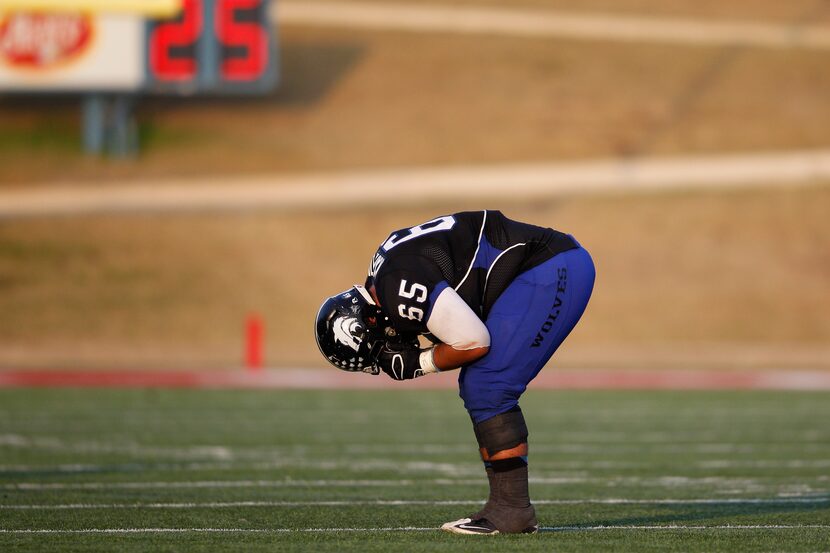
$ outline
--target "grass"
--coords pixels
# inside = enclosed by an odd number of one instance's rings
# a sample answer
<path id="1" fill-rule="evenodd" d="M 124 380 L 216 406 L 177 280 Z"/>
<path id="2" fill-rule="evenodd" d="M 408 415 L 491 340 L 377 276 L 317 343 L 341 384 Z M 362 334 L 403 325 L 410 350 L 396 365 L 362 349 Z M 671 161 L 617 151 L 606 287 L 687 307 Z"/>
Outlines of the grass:
<path id="1" fill-rule="evenodd" d="M 3 390 L 0 394 L 0 521 L 3 531 L 59 530 L 67 533 L 0 533 L 0 549 L 6 551 L 56 549 L 78 551 L 261 551 L 485 551 L 518 548 L 528 551 L 649 551 L 814 551 L 826 549 L 830 532 L 830 483 L 828 479 L 830 397 L 817 393 L 702 393 L 528 392 L 522 402 L 531 431 L 531 490 L 542 525 L 550 530 L 536 535 L 482 540 L 453 537 L 433 529 L 442 523 L 473 511 L 487 492 L 468 418 L 454 392 L 406 392 L 306 392 L 54 390 Z M 238 529 L 234 532 L 69 533 L 76 530 L 139 529 Z"/>
<path id="2" fill-rule="evenodd" d="M 40 120 L 41 126 L 29 129 L 22 129 L 18 128 L 13 130 L 4 129 L 0 130 L 0 150 L 12 152 L 35 153 L 47 152 L 64 153 L 79 153 L 81 148 L 79 141 L 80 133 L 77 124 L 64 123 L 63 125 L 49 124 L 47 120 Z"/>

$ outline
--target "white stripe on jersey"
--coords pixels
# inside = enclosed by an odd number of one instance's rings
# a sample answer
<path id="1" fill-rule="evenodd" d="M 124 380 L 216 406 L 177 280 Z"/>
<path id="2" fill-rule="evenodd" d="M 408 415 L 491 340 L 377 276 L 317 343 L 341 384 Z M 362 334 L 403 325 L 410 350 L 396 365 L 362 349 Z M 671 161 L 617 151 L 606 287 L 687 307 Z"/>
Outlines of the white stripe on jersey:
<path id="1" fill-rule="evenodd" d="M 454 290 L 458 290 L 463 284 L 466 280 L 470 273 L 477 257 L 478 252 L 480 248 L 482 238 L 484 229 L 486 224 L 487 216 L 487 212 L 485 209 L 483 212 L 483 218 L 479 235 L 476 249 L 471 261 L 471 262 L 465 275 L 459 283 L 459 284 L 454 287 Z"/>
<path id="2" fill-rule="evenodd" d="M 486 299 L 486 294 L 487 286 L 491 272 L 498 262 L 501 257 L 506 253 L 512 249 L 519 246 L 525 246 L 527 243 L 518 243 L 509 247 L 500 253 L 493 262 L 487 272 L 485 280 L 484 288 L 482 293 L 482 297 Z"/>

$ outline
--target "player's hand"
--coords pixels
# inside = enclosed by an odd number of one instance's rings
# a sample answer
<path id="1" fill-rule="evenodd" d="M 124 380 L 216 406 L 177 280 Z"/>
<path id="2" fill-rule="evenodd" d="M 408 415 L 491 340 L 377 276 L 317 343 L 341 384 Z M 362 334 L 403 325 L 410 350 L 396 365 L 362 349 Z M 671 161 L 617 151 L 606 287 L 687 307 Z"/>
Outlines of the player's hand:
<path id="1" fill-rule="evenodd" d="M 407 343 L 402 344 L 396 343 L 391 344 L 387 342 L 380 351 L 375 364 L 385 373 L 395 380 L 408 380 L 422 376 L 425 374 L 420 365 L 419 358 L 421 350 L 417 344 Z"/>

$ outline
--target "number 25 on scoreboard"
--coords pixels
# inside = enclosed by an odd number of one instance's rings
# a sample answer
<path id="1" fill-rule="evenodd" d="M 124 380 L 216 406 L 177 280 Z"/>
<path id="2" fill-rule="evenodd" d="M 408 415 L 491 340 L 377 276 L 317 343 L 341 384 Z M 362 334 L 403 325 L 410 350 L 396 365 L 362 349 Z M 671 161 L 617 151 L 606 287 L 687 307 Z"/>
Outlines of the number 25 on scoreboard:
<path id="1" fill-rule="evenodd" d="M 267 8 L 268 0 L 182 0 L 183 10 L 175 20 L 151 22 L 148 34 L 148 68 L 151 79 L 157 82 L 185 84 L 198 80 L 203 73 L 211 70 L 205 65 L 212 65 L 219 75 L 213 75 L 213 81 L 219 83 L 219 90 L 226 83 L 254 83 L 267 77 L 273 63 Z M 211 63 L 203 58 L 200 41 L 210 40 L 217 58 Z"/>

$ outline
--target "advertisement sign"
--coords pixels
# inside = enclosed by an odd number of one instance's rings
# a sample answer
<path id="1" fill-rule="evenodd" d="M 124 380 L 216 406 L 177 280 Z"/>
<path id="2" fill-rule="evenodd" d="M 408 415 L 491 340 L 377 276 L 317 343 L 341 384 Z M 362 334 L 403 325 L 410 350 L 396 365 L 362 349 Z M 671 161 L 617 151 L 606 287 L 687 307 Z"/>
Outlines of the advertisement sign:
<path id="1" fill-rule="evenodd" d="M 124 14 L 54 13 L 20 11 L 0 15 L 0 90 L 34 90 L 76 91 L 91 90 L 132 91 L 141 87 L 144 81 L 144 21 L 140 16 Z"/>

